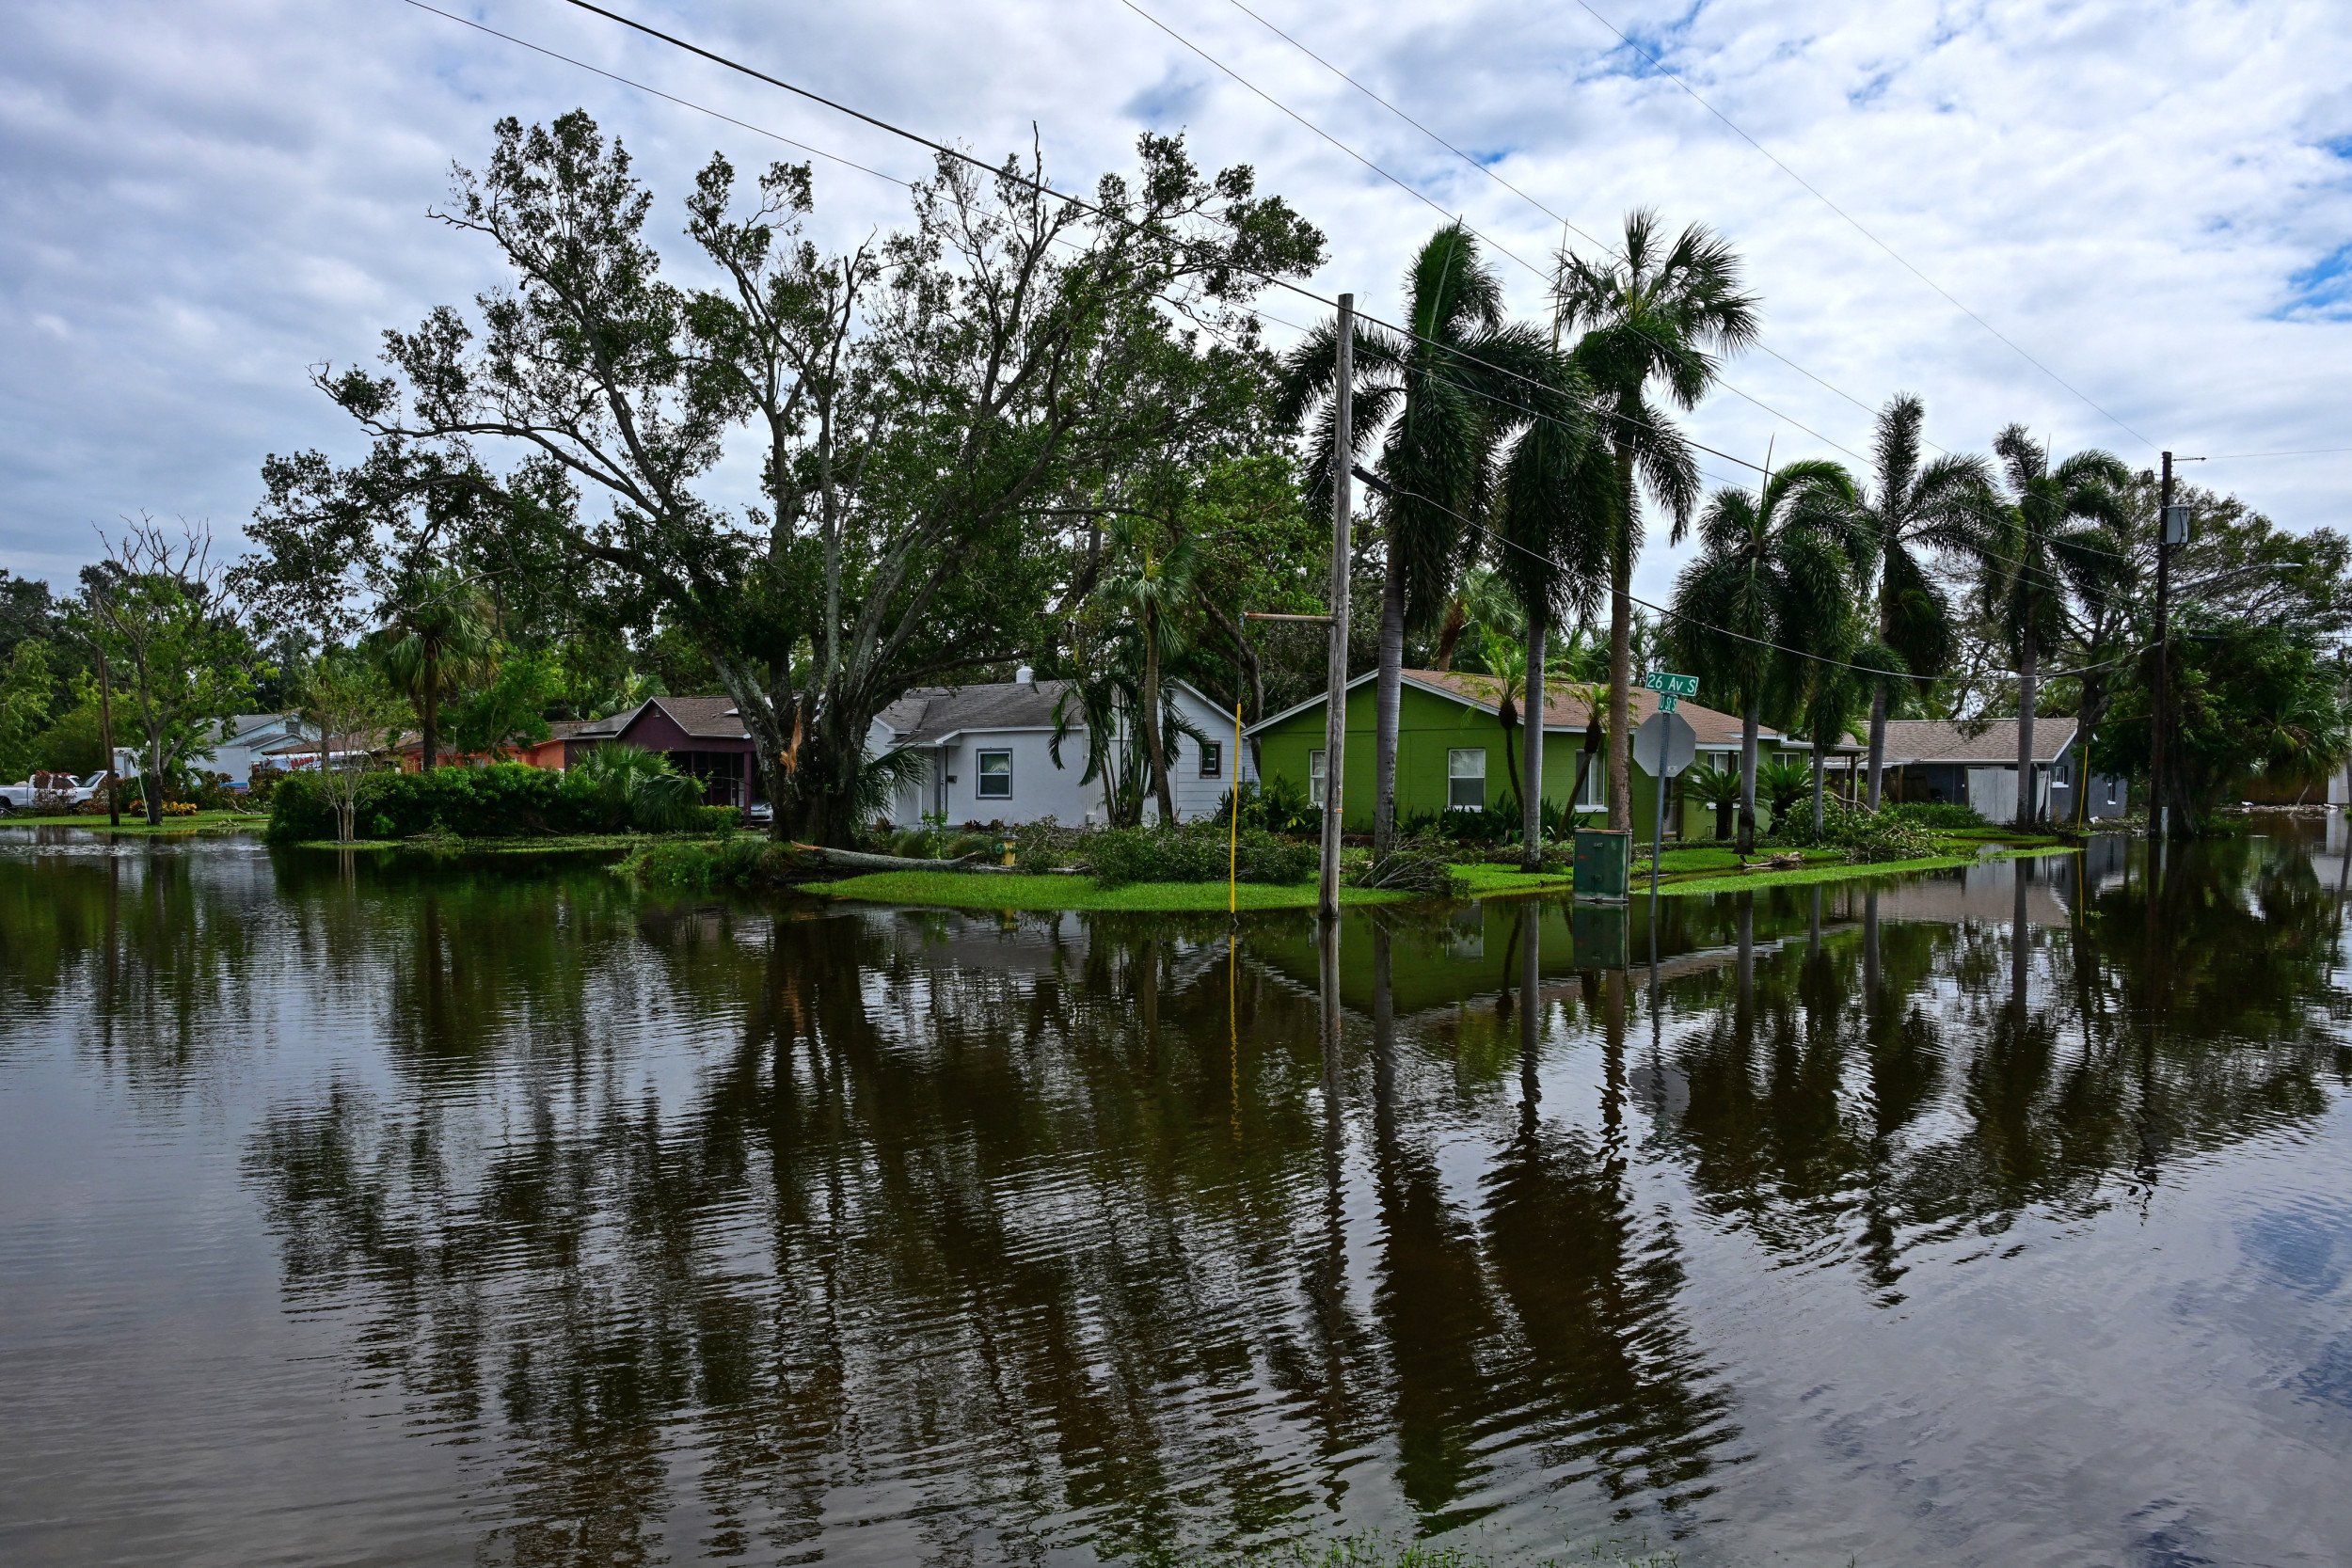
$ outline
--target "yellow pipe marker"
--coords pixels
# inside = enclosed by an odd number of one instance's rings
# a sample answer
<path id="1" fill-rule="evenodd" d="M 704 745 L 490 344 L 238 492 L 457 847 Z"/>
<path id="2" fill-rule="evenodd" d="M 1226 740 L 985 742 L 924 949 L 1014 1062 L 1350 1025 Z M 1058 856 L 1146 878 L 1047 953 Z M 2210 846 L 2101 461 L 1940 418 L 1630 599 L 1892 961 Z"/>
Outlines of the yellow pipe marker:
<path id="1" fill-rule="evenodd" d="M 1242 705 L 1237 695 L 1234 713 L 1235 732 L 1232 777 L 1231 804 L 1229 815 L 1229 919 L 1237 915 L 1237 848 L 1238 816 L 1241 806 L 1239 799 L 1239 763 L 1242 740 Z"/>

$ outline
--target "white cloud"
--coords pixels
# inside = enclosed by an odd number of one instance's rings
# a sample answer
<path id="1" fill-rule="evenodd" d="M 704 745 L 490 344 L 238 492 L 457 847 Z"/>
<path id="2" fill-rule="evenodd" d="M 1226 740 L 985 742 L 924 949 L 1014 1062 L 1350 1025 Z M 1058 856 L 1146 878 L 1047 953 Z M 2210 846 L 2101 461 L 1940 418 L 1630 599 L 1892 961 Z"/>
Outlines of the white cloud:
<path id="1" fill-rule="evenodd" d="M 236 524 L 252 507 L 261 455 L 312 444 L 349 451 L 352 435 L 306 385 L 309 365 L 372 354 L 377 332 L 494 281 L 480 247 L 426 218 L 453 160 L 477 161 L 499 115 L 543 119 L 580 103 L 627 140 L 675 219 L 685 175 L 716 147 L 747 166 L 785 154 L 759 137 L 390 0 L 239 0 L 196 8 L 150 0 L 19 0 L 0 21 L 0 565 L 60 577 L 90 553 L 89 524 L 142 508 Z M 1675 6 L 1596 0 L 1711 102 L 1911 261 L 2125 423 L 2183 453 L 2352 446 L 2352 40 L 2331 4 L 1901 4 L 1799 8 L 1744 0 Z M 1720 393 L 1691 422 L 1698 437 L 1733 453 L 1797 455 L 1867 446 L 1867 408 L 1899 388 L 1927 396 L 1935 440 L 1979 446 L 2010 419 L 2144 463 L 2153 453 L 1966 318 L 1575 8 L 1502 0 L 1407 9 L 1248 4 L 1581 228 L 1606 236 L 1633 204 L 1723 230 L 1746 255 L 1777 354 L 1745 356 L 1730 379 L 1776 413 Z M 1316 282 L 1390 312 L 1404 261 L 1438 216 L 1114 1 L 810 8 L 635 1 L 631 12 L 837 97 L 993 156 L 1041 135 L 1051 168 L 1073 185 L 1126 162 L 1137 129 L 1184 125 L 1204 163 L 1248 162 L 1332 235 L 1333 261 Z M 1561 237 L 1553 220 L 1454 158 L 1223 0 L 1136 0 L 1250 80 L 1539 267 Z M 449 8 L 584 61 L 903 176 L 926 170 L 921 150 L 551 0 L 453 0 Z M 2292 526 L 2343 521 L 2352 455 L 2203 469 Z M 818 162 L 821 228 L 845 240 L 898 218 L 901 192 Z M 1540 309 L 1538 278 L 1504 261 L 1516 306 Z M 1674 562 L 1661 547 L 1644 563 L 1644 591 L 1662 593 Z M 1271 313 L 1305 322 L 1314 307 L 1269 297 Z"/>

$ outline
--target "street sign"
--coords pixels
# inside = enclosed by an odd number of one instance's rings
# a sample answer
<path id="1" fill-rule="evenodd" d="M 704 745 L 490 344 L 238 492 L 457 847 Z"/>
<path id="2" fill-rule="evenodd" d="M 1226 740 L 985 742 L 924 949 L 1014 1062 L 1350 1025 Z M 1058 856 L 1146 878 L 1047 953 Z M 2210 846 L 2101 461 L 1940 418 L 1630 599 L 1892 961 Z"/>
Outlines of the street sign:
<path id="1" fill-rule="evenodd" d="M 1638 726 L 1631 744 L 1634 760 L 1653 777 L 1671 778 L 1688 768 L 1695 758 L 1695 731 L 1677 713 L 1661 709 Z"/>
<path id="2" fill-rule="evenodd" d="M 1675 698 L 1697 696 L 1699 682 L 1696 676 L 1662 672 L 1649 672 L 1642 677 L 1643 688 Z"/>

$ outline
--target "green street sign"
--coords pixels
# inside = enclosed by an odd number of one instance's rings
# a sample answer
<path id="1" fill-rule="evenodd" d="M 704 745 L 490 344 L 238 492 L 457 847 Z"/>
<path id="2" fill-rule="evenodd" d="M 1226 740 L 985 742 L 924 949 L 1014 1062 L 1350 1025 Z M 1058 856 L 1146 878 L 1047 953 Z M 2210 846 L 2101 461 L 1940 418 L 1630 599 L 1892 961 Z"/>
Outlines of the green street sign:
<path id="1" fill-rule="evenodd" d="M 1644 675 L 1642 681 L 1644 688 L 1661 693 L 1669 699 L 1696 696 L 1699 683 L 1697 676 L 1661 672 L 1650 672 Z"/>
<path id="2" fill-rule="evenodd" d="M 1660 711 L 1672 713 L 1677 710 L 1678 704 L 1678 699 L 1672 691 L 1661 693 L 1660 701 Z"/>

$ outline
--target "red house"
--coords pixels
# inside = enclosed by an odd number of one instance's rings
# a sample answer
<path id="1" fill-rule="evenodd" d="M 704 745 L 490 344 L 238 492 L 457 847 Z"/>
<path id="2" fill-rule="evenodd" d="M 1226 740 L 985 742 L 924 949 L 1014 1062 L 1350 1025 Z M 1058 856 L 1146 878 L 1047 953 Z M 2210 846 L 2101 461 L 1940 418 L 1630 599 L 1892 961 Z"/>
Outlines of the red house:
<path id="1" fill-rule="evenodd" d="M 764 799 L 751 740 L 731 699 L 722 696 L 654 697 L 633 709 L 585 723 L 533 749 L 533 766 L 553 766 L 535 757 L 559 746 L 565 768 L 590 749 L 602 744 L 626 744 L 666 754 L 676 770 L 703 781 L 705 804 L 746 807 Z"/>

